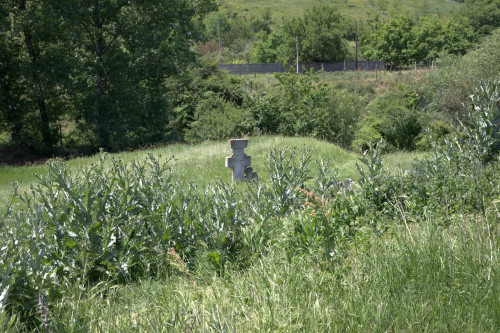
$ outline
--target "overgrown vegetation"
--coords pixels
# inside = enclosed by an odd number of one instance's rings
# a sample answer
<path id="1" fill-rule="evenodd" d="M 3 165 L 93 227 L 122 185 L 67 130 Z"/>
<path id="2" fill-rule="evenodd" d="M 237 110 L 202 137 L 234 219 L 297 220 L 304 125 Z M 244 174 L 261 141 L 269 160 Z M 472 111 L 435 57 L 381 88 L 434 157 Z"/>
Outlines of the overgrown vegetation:
<path id="1" fill-rule="evenodd" d="M 274 8 L 250 15 L 237 7 L 241 2 L 223 4 L 217 12 L 214 1 L 122 1 L 63 4 L 59 1 L 23 0 L 0 3 L 0 160 L 5 151 L 46 155 L 97 152 L 92 162 L 53 160 L 45 166 L 20 169 L 0 165 L 0 215 L 0 330 L 5 331 L 340 331 L 498 331 L 500 327 L 500 249 L 500 178 L 500 58 L 499 1 L 465 0 L 463 4 L 435 2 L 447 15 L 431 10 L 427 1 L 408 13 L 410 1 L 318 2 L 278 20 Z M 368 17 L 358 22 L 362 56 L 385 61 L 400 73 L 327 73 L 289 71 L 273 75 L 273 82 L 228 75 L 216 69 L 216 62 L 293 62 L 297 35 L 301 62 L 341 60 L 354 58 L 354 10 L 367 7 Z M 260 179 L 247 182 L 228 183 L 220 158 L 226 150 L 217 140 L 254 135 L 255 146 L 247 148 Z M 183 143 L 158 149 L 144 160 L 145 150 L 110 157 L 107 152 L 172 142 Z M 403 73 L 404 65 L 420 61 L 421 67 Z M 34 183 L 25 170 L 40 171 Z M 283 142 L 301 143 L 301 148 L 287 148 Z M 13 179 L 20 181 L 7 191 L 5 184 Z M 159 149 L 177 157 L 157 156 Z M 330 144 L 359 152 L 359 156 Z"/>
<path id="2" fill-rule="evenodd" d="M 384 167 L 383 144 L 369 147 L 359 160 L 359 181 L 341 180 L 328 161 L 312 160 L 310 151 L 298 149 L 269 150 L 267 170 L 268 179 L 234 184 L 217 181 L 205 186 L 178 181 L 167 160 L 151 157 L 147 163 L 132 162 L 129 166 L 117 159 L 107 163 L 104 153 L 97 164 L 72 173 L 64 163 L 55 160 L 29 193 L 13 193 L 11 203 L 17 198 L 23 203 L 16 208 L 11 204 L 3 214 L 1 229 L 1 324 L 4 330 L 32 329 L 65 331 L 92 330 L 154 330 L 167 322 L 172 329 L 258 329 L 287 330 L 294 327 L 306 330 L 344 329 L 369 327 L 427 329 L 453 328 L 495 331 L 500 325 L 498 314 L 499 254 L 498 202 L 500 195 L 498 148 L 500 105 L 498 81 L 477 87 L 467 112 L 469 123 L 442 144 L 434 143 L 432 153 L 405 172 L 389 173 Z M 161 302 L 159 307 L 139 304 L 119 291 L 128 288 L 137 293 L 133 281 L 168 281 L 167 287 L 156 287 L 148 302 Z M 165 309 L 166 315 L 156 316 L 158 308 Z M 429 322 L 422 320 L 432 314 L 437 318 Z M 139 309 L 125 310 L 130 302 Z M 288 316 L 277 316 L 286 309 Z"/>

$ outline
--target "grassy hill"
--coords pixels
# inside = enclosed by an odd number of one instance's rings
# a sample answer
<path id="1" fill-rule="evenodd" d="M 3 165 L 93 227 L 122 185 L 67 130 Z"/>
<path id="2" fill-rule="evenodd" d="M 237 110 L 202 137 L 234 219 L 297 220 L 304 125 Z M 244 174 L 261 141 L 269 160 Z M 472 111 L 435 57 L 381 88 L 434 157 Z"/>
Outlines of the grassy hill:
<path id="1" fill-rule="evenodd" d="M 386 155 L 383 163 L 373 151 L 363 157 L 328 143 L 309 138 L 250 137 L 247 151 L 260 178 L 258 183 L 228 185 L 231 172 L 224 165 L 224 157 L 231 154 L 227 142 L 208 142 L 198 145 L 176 145 L 113 155 L 127 164 L 112 163 L 110 157 L 102 163 L 97 156 L 67 161 L 68 169 L 60 166 L 49 173 L 51 180 L 31 198 L 39 200 L 28 209 L 6 214 L 0 226 L 0 268 L 3 273 L 0 285 L 0 331 L 107 332 L 268 332 L 461 331 L 497 332 L 500 327 L 500 231 L 498 161 L 483 167 L 447 147 L 415 168 L 410 166 L 420 154 L 399 153 Z M 9 181 L 18 180 L 23 191 L 33 182 L 32 172 L 47 174 L 46 165 L 26 167 L 2 167 L 1 199 L 5 199 Z M 321 176 L 312 160 L 310 165 L 312 180 L 304 184 L 298 166 L 304 149 L 312 149 L 311 158 L 332 162 L 327 178 Z M 330 170 L 338 168 L 339 180 L 349 177 L 356 179 L 358 184 L 350 187 L 332 181 Z M 294 163 L 280 162 L 280 152 L 286 147 L 297 147 Z M 176 160 L 172 171 L 159 172 L 168 155 Z M 366 177 L 360 177 L 354 166 L 358 160 L 364 167 Z M 151 155 L 161 157 L 159 164 L 142 164 Z M 76 172 L 82 166 L 91 172 Z M 380 170 L 380 163 L 392 176 Z"/>
<path id="2" fill-rule="evenodd" d="M 269 9 L 274 19 L 279 19 L 284 16 L 298 16 L 302 14 L 307 7 L 314 3 L 329 4 L 327 5 L 335 4 L 346 17 L 359 20 L 363 20 L 372 19 L 378 16 L 395 15 L 407 15 L 411 17 L 416 17 L 434 14 L 445 15 L 455 11 L 459 8 L 460 3 L 449 0 L 371 0 L 337 0 L 333 1 L 319 0 L 313 1 L 303 0 L 224 0 L 223 6 L 243 15 L 250 15 L 259 16 Z"/>
<path id="3" fill-rule="evenodd" d="M 141 162 L 146 160 L 149 155 L 166 158 L 173 157 L 174 172 L 177 178 L 182 181 L 192 182 L 201 185 L 212 183 L 219 179 L 226 181 L 231 181 L 231 171 L 225 167 L 225 156 L 231 156 L 231 150 L 226 140 L 218 142 L 207 142 L 197 145 L 174 144 L 162 147 L 115 154 L 109 154 L 110 159 L 117 158 L 126 163 L 133 161 Z M 252 166 L 264 182 L 268 176 L 266 169 L 267 157 L 273 149 L 282 149 L 286 147 L 296 147 L 300 149 L 312 149 L 312 158 L 331 162 L 339 172 L 340 177 L 357 179 L 359 175 L 355 167 L 358 155 L 340 148 L 333 144 L 311 138 L 291 138 L 275 136 L 263 136 L 259 137 L 251 137 L 246 153 L 252 157 Z M 28 190 L 30 185 L 37 180 L 34 174 L 44 176 L 47 171 L 45 163 L 31 166 L 16 166 L 0 165 L 0 208 L 5 207 L 5 202 L 12 192 L 12 182 L 18 182 L 20 191 Z M 413 159 L 422 154 L 416 153 L 406 153 L 400 152 L 387 156 L 387 167 L 394 172 L 400 164 L 403 168 L 409 167 Z M 96 155 L 90 157 L 76 158 L 65 162 L 74 173 L 81 167 L 87 167 L 97 162 L 100 158 Z"/>

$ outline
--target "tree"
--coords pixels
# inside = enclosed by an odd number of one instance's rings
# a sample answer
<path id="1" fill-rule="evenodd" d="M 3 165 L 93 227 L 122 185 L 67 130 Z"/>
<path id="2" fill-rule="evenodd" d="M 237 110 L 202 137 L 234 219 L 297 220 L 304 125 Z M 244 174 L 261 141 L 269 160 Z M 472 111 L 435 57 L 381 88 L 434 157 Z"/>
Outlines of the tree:
<path id="1" fill-rule="evenodd" d="M 451 18 L 445 21 L 443 25 L 444 38 L 445 38 L 443 50 L 445 53 L 452 54 L 457 54 L 462 55 L 466 53 L 473 45 L 476 40 L 476 35 L 471 24 L 469 19 L 461 17 L 457 17 L 455 18 Z"/>
<path id="2" fill-rule="evenodd" d="M 59 84 L 60 75 L 65 62 L 63 59 L 65 52 L 59 40 L 60 36 L 58 29 L 60 21 L 49 9 L 46 2 L 38 0 L 12 0 L 3 2 L 0 6 L 1 17 L 0 34 L 3 38 L 0 46 L 2 50 L 0 76 L 0 83 L 6 119 L 5 127 L 10 129 L 13 143 L 34 148 L 45 153 L 50 153 L 57 138 L 56 121 L 65 110 L 62 106 L 60 97 L 64 95 Z"/>
<path id="3" fill-rule="evenodd" d="M 412 32 L 413 39 L 411 39 L 410 46 L 412 55 L 411 56 L 413 60 L 420 62 L 426 62 L 432 59 L 436 59 L 443 48 L 445 41 L 443 29 L 443 25 L 441 19 L 436 16 L 429 17 L 422 17 L 419 21 L 417 25 L 413 27 Z"/>
<path id="4" fill-rule="evenodd" d="M 17 43 L 7 42 L 13 40 L 12 34 L 9 23 L 9 11 L 7 7 L 0 5 L 0 111 L 0 130 L 5 130 L 10 132 L 12 143 L 19 144 L 21 137 L 21 125 L 18 108 L 16 107 L 15 94 L 11 92 L 19 81 L 15 79 L 19 76 L 19 66 L 14 60 L 15 54 L 20 52 L 21 46 Z"/>
<path id="5" fill-rule="evenodd" d="M 205 14 L 216 7 L 211 0 L 193 2 L 185 0 L 157 0 L 139 1 L 119 0 L 113 1 L 91 0 L 77 0 L 69 2 L 61 2 L 57 0 L 46 0 L 51 2 L 54 9 L 64 18 L 65 26 L 71 37 L 71 43 L 74 50 L 74 61 L 71 75 L 74 88 L 71 95 L 79 125 L 83 133 L 92 134 L 89 139 L 89 145 L 114 150 L 160 140 L 164 134 L 171 111 L 165 96 L 167 92 L 164 83 L 169 77 L 177 74 L 182 67 L 194 62 L 194 55 L 190 48 L 191 31 L 193 27 L 193 18 Z"/>
<path id="6" fill-rule="evenodd" d="M 279 49 L 279 60 L 283 62 L 294 62 L 296 55 L 296 36 L 299 36 L 299 58 L 303 62 L 339 61 L 344 59 L 348 52 L 347 43 L 342 37 L 344 34 L 342 30 L 344 26 L 344 18 L 335 7 L 322 5 L 314 6 L 306 10 L 303 17 L 286 19 L 283 22 L 281 29 L 283 36 L 283 43 Z"/>
<path id="7" fill-rule="evenodd" d="M 252 61 L 259 63 L 270 63 L 278 61 L 278 49 L 282 42 L 282 35 L 278 33 L 272 32 L 268 34 L 264 31 L 262 31 L 257 34 L 257 39 L 255 43 L 254 41 L 252 52 Z"/>
<path id="8" fill-rule="evenodd" d="M 500 27 L 500 0 L 465 0 L 463 5 L 460 9 L 459 13 L 464 17 L 468 18 L 474 29 L 474 31 L 481 35 L 489 34 L 496 28 Z"/>
<path id="9" fill-rule="evenodd" d="M 421 62 L 426 62 L 432 59 L 438 58 L 440 53 L 457 54 L 464 54 L 473 44 L 475 37 L 472 26 L 466 18 L 460 17 L 456 17 L 444 20 L 436 16 L 424 17 L 419 20 L 418 24 L 414 26 L 411 32 L 412 36 L 409 47 L 411 51 L 411 56 L 413 60 Z"/>
<path id="10" fill-rule="evenodd" d="M 411 30 L 412 24 L 410 18 L 403 16 L 392 18 L 380 26 L 367 38 L 364 48 L 363 55 L 370 60 L 380 60 L 392 64 L 399 65 L 409 63 L 411 59 L 411 52 L 409 49 L 409 45 L 411 41 Z"/>

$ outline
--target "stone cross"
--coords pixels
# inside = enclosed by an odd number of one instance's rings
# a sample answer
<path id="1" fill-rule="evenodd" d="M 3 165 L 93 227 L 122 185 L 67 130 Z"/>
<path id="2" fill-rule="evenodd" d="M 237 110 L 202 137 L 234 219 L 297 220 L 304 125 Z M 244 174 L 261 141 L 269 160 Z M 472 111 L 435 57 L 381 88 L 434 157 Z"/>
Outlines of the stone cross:
<path id="1" fill-rule="evenodd" d="M 233 139 L 229 141 L 230 147 L 232 148 L 233 152 L 232 156 L 226 158 L 225 162 L 225 166 L 233 170 L 233 181 L 240 180 L 256 178 L 258 177 L 256 172 L 253 172 L 252 168 L 250 167 L 251 163 L 251 157 L 246 155 L 244 152 L 244 148 L 246 148 L 248 143 L 248 139 Z"/>

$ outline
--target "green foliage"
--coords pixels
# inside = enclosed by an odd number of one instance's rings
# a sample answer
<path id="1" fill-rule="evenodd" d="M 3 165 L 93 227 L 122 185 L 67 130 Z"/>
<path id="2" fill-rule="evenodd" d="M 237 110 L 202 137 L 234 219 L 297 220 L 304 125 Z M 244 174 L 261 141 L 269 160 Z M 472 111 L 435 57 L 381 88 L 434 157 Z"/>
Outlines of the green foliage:
<path id="1" fill-rule="evenodd" d="M 462 1 L 466 4 L 460 8 L 459 13 L 469 19 L 473 26 L 475 31 L 480 34 L 483 35 L 489 34 L 499 27 L 500 27 L 500 2 L 496 0 L 468 0 L 466 1 Z"/>
<path id="2" fill-rule="evenodd" d="M 372 34 L 363 36 L 361 43 L 364 56 L 372 60 L 383 60 L 391 64 L 400 65 L 408 64 L 413 61 L 422 62 L 426 62 L 436 59 L 442 54 L 459 54 L 463 55 L 467 50 L 471 48 L 476 37 L 473 28 L 468 19 L 461 16 L 444 19 L 437 16 L 421 17 L 414 25 L 408 17 L 402 16 L 395 18 L 391 18 L 377 27 Z"/>
<path id="3" fill-rule="evenodd" d="M 500 30 L 496 30 L 489 36 L 482 40 L 477 49 L 471 51 L 462 57 L 445 57 L 440 60 L 438 64 L 439 69 L 432 71 L 428 74 L 428 79 L 421 85 L 420 90 L 429 110 L 453 116 L 463 113 L 463 105 L 470 105 L 469 97 L 473 92 L 475 83 L 481 80 L 485 81 L 496 79 L 500 74 L 500 68 L 498 64 L 500 60 Z"/>
<path id="4" fill-rule="evenodd" d="M 411 57 L 411 53 L 409 49 L 410 42 L 412 41 L 411 31 L 412 23 L 408 17 L 400 16 L 395 18 L 391 18 L 370 35 L 365 42 L 365 47 L 364 56 L 370 60 L 379 60 L 384 61 L 390 64 L 400 65 L 409 63 Z"/>
<path id="5" fill-rule="evenodd" d="M 475 88 L 474 94 L 470 96 L 471 102 L 471 106 L 467 111 L 467 125 L 461 124 L 464 139 L 469 141 L 468 144 L 474 147 L 482 162 L 488 162 L 495 159 L 500 150 L 500 80 L 481 84 Z"/>
<path id="6" fill-rule="evenodd" d="M 384 146 L 382 140 L 376 144 L 370 144 L 368 148 L 362 152 L 362 156 L 359 160 L 363 165 L 356 163 L 356 167 L 361 176 L 359 182 L 362 188 L 364 196 L 369 199 L 378 207 L 380 207 L 387 197 L 387 193 L 389 192 L 388 184 L 389 176 L 383 168 L 383 154 Z"/>
<path id="7" fill-rule="evenodd" d="M 223 322 L 226 328 L 255 327 L 255 319 L 244 316 L 233 322 L 228 320 L 234 313 L 223 306 L 234 306 L 229 301 L 221 305 L 221 299 L 231 298 L 238 302 L 237 314 L 244 305 L 246 313 L 265 314 L 266 327 L 290 327 L 290 322 L 279 322 L 276 316 L 285 302 L 305 310 L 291 313 L 301 328 L 321 329 L 331 328 L 331 318 L 338 318 L 339 326 L 351 328 L 373 327 L 373 321 L 382 328 L 390 321 L 394 328 L 407 327 L 409 317 L 423 319 L 449 303 L 454 304 L 446 314 L 447 328 L 483 325 L 490 328 L 496 325 L 498 266 L 497 260 L 498 212 L 494 206 L 500 197 L 499 164 L 493 149 L 498 140 L 496 128 L 498 115 L 498 83 L 479 87 L 475 95 L 472 124 L 492 120 L 484 127 L 470 127 L 443 145 L 435 144 L 431 155 L 413 165 L 412 171 L 390 174 L 385 171 L 381 145 L 369 148 L 360 159 L 360 181 L 340 181 L 331 164 L 317 161 L 318 179 L 311 179 L 310 164 L 312 152 L 293 149 L 271 150 L 268 160 L 269 180 L 230 184 L 218 181 L 205 187 L 177 181 L 167 161 L 150 157 L 149 162 L 127 165 L 116 159 L 109 165 L 102 154 L 99 162 L 74 174 L 64 163 L 57 161 L 49 165 L 47 176 L 40 177 L 30 193 L 13 195 L 0 223 L 2 246 L 0 250 L 2 281 L 0 285 L 1 325 L 13 330 L 18 325 L 31 329 L 102 328 L 102 317 L 121 328 L 141 328 L 137 314 L 123 319 L 130 312 L 109 309 L 116 299 L 113 292 L 125 288 L 129 294 L 134 285 L 119 286 L 132 281 L 161 276 L 164 288 L 178 287 L 161 294 L 166 315 L 186 319 L 180 324 L 183 328 L 193 312 L 202 305 L 215 316 L 192 321 L 189 327 L 203 328 Z M 382 312 L 373 313 L 374 301 L 388 296 L 391 301 Z M 406 104 L 411 106 L 415 97 L 411 92 L 401 90 Z M 339 316 L 324 312 L 336 299 Z M 490 313 L 487 321 L 481 316 L 463 317 L 472 311 L 478 314 Z M 357 321 L 344 320 L 348 313 L 357 313 Z M 403 304 L 419 304 L 419 314 Z M 12 206 L 16 198 L 22 200 L 22 207 Z M 407 288 L 409 281 L 415 283 L 416 292 Z M 306 307 L 315 314 L 304 318 Z M 372 301 L 365 309 L 358 306 Z M 445 328 L 438 320 L 436 328 Z M 194 297 L 186 305 L 186 297 Z M 108 311 L 100 310 L 107 303 Z M 153 320 L 148 328 L 159 323 Z M 326 291 L 331 297 L 322 298 Z"/>
<path id="8" fill-rule="evenodd" d="M 288 72 L 275 75 L 278 80 L 280 90 L 258 95 L 259 91 L 254 96 L 247 99 L 245 106 L 252 112 L 254 132 L 275 133 L 290 136 L 296 135 L 303 136 L 310 136 L 338 144 L 345 147 L 351 144 L 366 101 L 356 93 L 345 90 L 337 90 L 329 89 L 326 85 L 319 83 L 319 75 L 311 71 L 300 74 L 295 74 L 291 68 Z"/>
<path id="9" fill-rule="evenodd" d="M 189 124 L 184 136 L 186 141 L 190 143 L 198 142 L 206 140 L 218 140 L 227 138 L 244 136 L 248 131 L 248 124 L 251 115 L 249 111 L 239 107 L 233 103 L 227 101 L 221 97 L 210 92 L 208 92 L 198 104 L 194 114 L 193 121 Z"/>
<path id="10" fill-rule="evenodd" d="M 418 95 L 408 88 L 404 86 L 400 86 L 399 90 L 391 91 L 381 96 L 367 106 L 368 112 L 366 116 L 360 124 L 359 130 L 356 132 L 357 142 L 363 149 L 367 149 L 370 143 L 374 143 L 383 138 L 391 147 L 403 150 L 414 150 L 416 147 L 417 140 L 423 128 L 418 111 Z"/>
<path id="11" fill-rule="evenodd" d="M 322 332 L 331 330 L 348 331 L 383 331 L 390 327 L 396 331 L 495 331 L 499 323 L 498 277 L 499 261 L 489 261 L 491 252 L 498 259 L 499 249 L 495 242 L 491 251 L 483 236 L 489 233 L 486 221 L 469 216 L 449 228 L 442 228 L 432 218 L 413 230 L 416 244 L 398 228 L 391 229 L 391 236 L 380 237 L 366 229 L 347 248 L 351 250 L 348 262 L 340 263 L 332 270 L 321 269 L 320 263 L 324 261 L 312 251 L 300 255 L 298 247 L 293 258 L 287 257 L 284 249 L 295 215 L 283 221 L 285 232 L 279 235 L 269 247 L 269 252 L 244 270 L 237 267 L 227 270 L 225 275 L 220 277 L 208 268 L 201 271 L 192 271 L 193 279 L 198 283 L 196 287 L 182 276 L 160 281 L 145 281 L 140 284 L 123 287 L 104 287 L 96 291 L 107 295 L 90 297 L 87 293 L 75 290 L 54 309 L 54 331 L 99 331 L 112 327 L 122 331 L 160 331 L 170 326 L 174 332 L 189 329 L 196 331 L 208 331 L 213 330 L 246 332 L 271 331 L 299 331 Z M 492 267 L 492 274 L 488 280 L 488 267 Z"/>
<path id="12" fill-rule="evenodd" d="M 97 164 L 79 170 L 78 174 L 72 174 L 64 163 L 56 161 L 49 165 L 47 176 L 41 177 L 29 193 L 21 195 L 15 192 L 0 225 L 4 241 L 0 251 L 2 272 L 2 304 L 10 314 L 23 314 L 22 320 L 33 324 L 36 320 L 35 308 L 40 295 L 54 301 L 60 297 L 58 290 L 65 285 L 77 283 L 82 288 L 90 288 L 101 280 L 122 283 L 148 276 L 157 276 L 165 273 L 168 260 L 167 250 L 173 248 L 184 256 L 193 258 L 203 247 L 212 253 L 211 258 L 220 265 L 235 258 L 241 249 L 240 232 L 251 216 L 261 216 L 264 221 L 275 216 L 285 216 L 301 205 L 294 188 L 303 186 L 308 178 L 308 165 L 311 154 L 306 152 L 296 159 L 295 150 L 273 151 L 269 158 L 271 184 L 256 184 L 253 189 L 258 195 L 248 195 L 249 205 L 244 203 L 233 186 L 220 181 L 203 189 L 192 183 L 182 184 L 174 180 L 168 162 L 150 156 L 148 163 L 133 163 L 129 166 L 116 159 L 108 167 L 102 154 Z M 24 208 L 13 210 L 12 204 L 15 197 L 22 201 Z"/>
<path id="13" fill-rule="evenodd" d="M 393 111 L 382 125 L 380 129 L 383 138 L 387 140 L 388 143 L 400 150 L 414 150 L 416 147 L 416 140 L 422 130 L 422 126 L 420 123 L 419 117 L 415 110 L 410 110 L 402 108 L 398 108 Z"/>
<path id="14" fill-rule="evenodd" d="M 296 58 L 296 37 L 299 37 L 299 58 L 301 62 L 339 61 L 344 60 L 347 53 L 347 46 L 346 42 L 343 38 L 343 25 L 344 19 L 336 7 L 330 6 L 326 6 L 314 5 L 313 7 L 306 9 L 303 17 L 299 18 L 292 18 L 284 20 L 280 30 L 283 41 L 279 48 L 279 54 L 278 58 L 280 62 L 293 63 Z"/>
<path id="15" fill-rule="evenodd" d="M 271 32 L 271 17 L 267 11 L 258 17 L 253 16 L 249 17 L 242 15 L 230 10 L 227 7 L 216 12 L 209 14 L 204 21 L 205 27 L 204 38 L 210 43 L 217 46 L 207 52 L 198 47 L 198 51 L 207 59 L 214 56 L 216 53 L 219 58 L 218 62 L 232 63 L 249 62 L 250 58 L 255 56 L 250 52 L 252 42 L 257 36 L 262 38 Z M 220 34 L 220 42 L 223 50 L 219 50 L 219 32 Z"/>
<path id="16" fill-rule="evenodd" d="M 257 63 L 268 63 L 277 62 L 279 58 L 279 48 L 283 41 L 283 37 L 281 33 L 273 32 L 269 33 L 262 31 L 256 35 L 256 40 L 252 46 L 252 50 L 251 61 Z"/>
<path id="17" fill-rule="evenodd" d="M 244 114 L 248 112 L 241 108 L 245 95 L 243 84 L 241 80 L 217 70 L 215 65 L 205 64 L 187 70 L 183 76 L 169 80 L 168 85 L 168 97 L 172 104 L 174 113 L 169 125 L 169 141 L 183 142 L 187 140 L 185 136 L 189 132 L 191 142 L 209 139 L 219 139 L 224 138 L 237 127 L 241 128 L 241 121 L 244 120 Z M 224 127 L 216 123 L 219 121 L 223 122 L 228 120 L 226 116 L 232 117 L 237 123 L 226 123 Z M 190 126 L 201 129 L 206 132 L 199 135 L 189 130 Z M 214 121 L 209 125 L 197 120 L 205 117 Z M 203 128 L 210 128 L 214 130 L 211 134 L 207 133 Z M 215 119 L 216 113 L 220 116 L 226 112 L 225 117 Z M 230 114 L 232 109 L 236 110 L 236 114 Z M 191 124 L 196 120 L 197 124 Z M 221 136 L 217 138 L 218 132 Z"/>
<path id="18" fill-rule="evenodd" d="M 0 128 L 10 132 L 14 144 L 25 146 L 47 154 L 53 151 L 53 146 L 57 139 L 57 129 L 56 122 L 60 116 L 70 110 L 63 97 L 69 92 L 62 84 L 67 82 L 65 77 L 70 68 L 66 61 L 69 51 L 62 41 L 68 36 L 65 32 L 59 30 L 64 21 L 44 1 L 6 1 L 0 4 L 0 65 L 0 99 L 2 103 L 2 112 L 5 116 L 0 121 Z M 55 43 L 51 35 L 59 33 L 59 40 Z"/>
<path id="19" fill-rule="evenodd" d="M 194 3 L 187 1 L 94 1 L 74 1 L 66 4 L 56 1 L 25 0 L 21 1 L 4 1 L 0 6 L 1 63 L 0 76 L 0 97 L 4 116 L 0 121 L 0 129 L 10 131 L 14 143 L 46 154 L 54 152 L 54 144 L 60 140 L 59 125 L 69 119 L 72 126 L 77 125 L 79 136 L 87 151 L 94 151 L 101 147 L 111 151 L 163 141 L 172 112 L 171 105 L 165 97 L 168 93 L 164 84 L 167 78 L 177 75 L 179 69 L 194 62 L 194 53 L 190 51 L 191 33 L 194 28 L 193 19 L 204 15 L 215 8 L 214 1 L 206 0 Z"/>
<path id="20" fill-rule="evenodd" d="M 455 17 L 444 20 L 436 16 L 422 17 L 412 29 L 412 40 L 409 47 L 412 53 L 411 59 L 415 61 L 425 63 L 438 58 L 442 53 L 449 54 L 465 54 L 466 51 L 471 48 L 476 38 L 469 20 L 462 17 Z"/>
<path id="21" fill-rule="evenodd" d="M 311 71 L 302 75 L 293 72 L 292 67 L 288 72 L 274 74 L 280 83 L 282 92 L 281 109 L 281 122 L 278 129 L 278 133 L 286 135 L 294 135 L 305 136 L 310 135 L 314 132 L 318 125 L 320 120 L 320 116 L 327 102 L 327 91 L 326 87 L 318 84 L 319 80 L 318 75 Z"/>
<path id="22" fill-rule="evenodd" d="M 421 151 L 427 151 L 431 150 L 433 142 L 444 143 L 443 140 L 447 138 L 453 131 L 453 129 L 449 123 L 441 120 L 434 120 L 429 124 L 427 130 L 426 128 L 427 135 L 421 135 L 421 136 L 416 143 L 416 148 Z"/>
<path id="23" fill-rule="evenodd" d="M 248 98 L 245 105 L 250 111 L 252 115 L 254 127 L 254 131 L 268 134 L 271 133 L 278 133 L 280 126 L 282 123 L 282 111 L 280 103 L 280 96 L 276 94 L 272 94 L 268 95 L 266 94 L 252 98 Z"/>
<path id="24" fill-rule="evenodd" d="M 345 90 L 334 90 L 328 97 L 327 104 L 314 132 L 314 136 L 337 144 L 343 147 L 349 147 L 355 138 L 355 133 L 362 116 L 363 110 L 366 105 L 366 100 L 356 93 Z"/>

